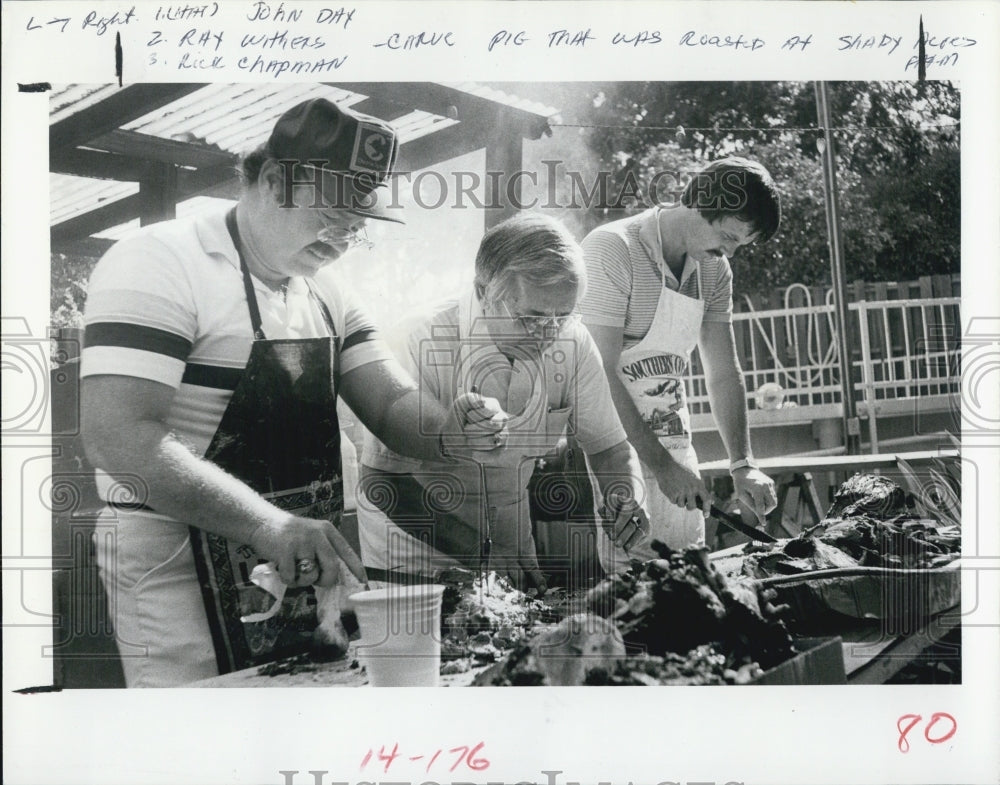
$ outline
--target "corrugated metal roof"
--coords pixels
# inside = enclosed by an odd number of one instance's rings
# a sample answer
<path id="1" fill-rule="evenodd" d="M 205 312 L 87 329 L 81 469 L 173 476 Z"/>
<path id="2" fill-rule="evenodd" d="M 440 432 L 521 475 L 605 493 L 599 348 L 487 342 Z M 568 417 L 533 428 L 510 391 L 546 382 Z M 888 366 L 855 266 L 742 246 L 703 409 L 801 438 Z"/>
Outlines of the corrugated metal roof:
<path id="1" fill-rule="evenodd" d="M 112 202 L 139 192 L 139 183 L 121 182 L 80 177 L 50 172 L 50 224 L 56 224 L 86 212 L 105 203 Z"/>
<path id="2" fill-rule="evenodd" d="M 57 122 L 112 95 L 118 88 L 110 83 L 105 85 L 71 85 L 56 87 L 49 93 L 50 113 L 50 124 Z"/>
<path id="3" fill-rule="evenodd" d="M 488 100 L 533 113 L 548 118 L 557 114 L 559 110 L 536 101 L 525 99 L 479 83 L 458 83 L 450 86 Z"/>
<path id="4" fill-rule="evenodd" d="M 248 152 L 265 141 L 277 117 L 295 104 L 313 97 L 325 97 L 342 105 L 352 106 L 367 100 L 367 96 L 323 84 L 305 83 L 276 86 L 217 84 L 207 85 L 123 126 L 124 129 L 172 140 L 196 142 L 236 154 Z M 55 224 L 86 212 L 102 202 L 112 201 L 137 192 L 138 184 L 52 174 L 50 178 L 50 223 Z M 112 95 L 118 88 L 113 85 L 65 85 L 50 92 L 50 123 L 55 123 Z M 416 110 L 393 120 L 401 145 L 453 125 L 459 121 L 424 111 Z M 493 88 L 473 83 L 463 83 L 452 87 L 488 100 L 548 117 L 556 111 L 536 102 L 518 98 Z"/>

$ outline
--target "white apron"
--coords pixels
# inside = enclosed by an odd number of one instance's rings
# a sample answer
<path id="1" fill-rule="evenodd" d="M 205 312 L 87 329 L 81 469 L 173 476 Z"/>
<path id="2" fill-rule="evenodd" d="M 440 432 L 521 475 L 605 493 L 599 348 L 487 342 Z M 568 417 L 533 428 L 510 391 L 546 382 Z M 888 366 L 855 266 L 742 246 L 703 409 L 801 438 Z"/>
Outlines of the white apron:
<path id="1" fill-rule="evenodd" d="M 685 271 L 696 278 L 698 297 L 692 298 L 671 290 L 664 285 L 667 273 L 663 259 L 659 219 L 657 215 L 658 246 L 653 255 L 664 281 L 654 319 L 646 335 L 635 345 L 622 351 L 616 371 L 643 419 L 675 460 L 697 472 L 698 460 L 691 442 L 690 416 L 687 408 L 685 382 L 692 349 L 697 345 L 704 313 L 704 303 L 701 297 L 700 269 L 696 261 L 693 271 L 683 270 L 681 284 L 685 279 Z M 605 536 L 598 536 L 598 549 L 602 567 L 609 573 L 621 572 L 627 567 L 630 559 L 648 560 L 659 556 L 648 546 L 654 538 L 675 549 L 705 543 L 704 519 L 700 510 L 689 511 L 674 504 L 663 495 L 650 469 L 643 465 L 647 497 L 645 507 L 649 515 L 651 530 L 649 539 L 626 554 Z"/>
<path id="2" fill-rule="evenodd" d="M 459 309 L 458 350 L 454 367 L 453 389 L 455 398 L 474 389 L 483 396 L 496 397 L 510 416 L 508 423 L 509 436 L 500 467 L 489 466 L 484 469 L 489 508 L 489 527 L 483 518 L 486 513 L 482 500 L 482 478 L 479 465 L 469 461 L 447 465 L 439 463 L 428 464 L 427 491 L 431 492 L 437 475 L 447 471 L 460 487 L 473 490 L 464 498 L 456 515 L 479 526 L 483 533 L 503 527 L 520 527 L 530 532 L 530 513 L 527 488 L 534 469 L 534 460 L 553 451 L 565 430 L 572 407 L 552 408 L 549 404 L 545 364 L 542 358 L 515 359 L 512 366 L 501 354 L 485 330 L 485 320 L 478 320 L 471 299 L 462 299 Z M 359 537 L 363 562 L 366 566 L 420 574 L 459 566 L 459 561 L 399 528 L 359 490 L 358 507 Z M 424 484 L 424 477 L 414 473 L 415 479 Z M 504 376 L 510 372 L 509 384 Z"/>

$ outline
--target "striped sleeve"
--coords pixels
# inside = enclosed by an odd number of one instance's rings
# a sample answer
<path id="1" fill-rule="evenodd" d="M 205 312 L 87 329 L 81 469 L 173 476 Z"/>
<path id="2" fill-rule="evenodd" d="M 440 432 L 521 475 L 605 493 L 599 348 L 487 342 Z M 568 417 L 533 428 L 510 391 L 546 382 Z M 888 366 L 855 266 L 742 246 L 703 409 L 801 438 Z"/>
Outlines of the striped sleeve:
<path id="1" fill-rule="evenodd" d="M 628 247 L 624 239 L 619 235 L 600 227 L 589 234 L 582 243 L 587 273 L 587 289 L 579 307 L 586 323 L 611 327 L 624 327 L 631 291 L 631 266 Z"/>
<path id="2" fill-rule="evenodd" d="M 723 258 L 719 261 L 713 286 L 711 292 L 706 291 L 704 321 L 731 323 L 733 310 L 732 293 L 733 275 L 728 259 Z"/>
<path id="3" fill-rule="evenodd" d="M 373 320 L 350 292 L 340 289 L 338 293 L 343 316 L 343 339 L 341 345 L 341 372 L 345 373 L 368 363 L 393 359 L 393 354 L 382 338 Z"/>
<path id="4" fill-rule="evenodd" d="M 110 249 L 97 265 L 90 279 L 85 314 L 85 335 L 81 363 L 81 376 L 108 374 L 137 377 L 162 383 L 175 388 L 179 386 L 195 337 L 197 320 L 193 292 L 188 278 L 176 256 L 161 241 L 145 236 L 121 241 Z"/>

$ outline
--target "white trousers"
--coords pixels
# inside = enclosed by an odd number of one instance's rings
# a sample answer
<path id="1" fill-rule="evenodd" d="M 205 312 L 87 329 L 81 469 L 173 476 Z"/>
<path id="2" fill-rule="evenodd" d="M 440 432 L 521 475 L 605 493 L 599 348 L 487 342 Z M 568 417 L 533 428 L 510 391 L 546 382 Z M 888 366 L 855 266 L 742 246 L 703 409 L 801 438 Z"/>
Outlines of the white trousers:
<path id="1" fill-rule="evenodd" d="M 104 509 L 94 530 L 99 573 L 105 588 L 127 687 L 172 687 L 218 675 L 218 667 L 186 525 L 154 514 Z"/>

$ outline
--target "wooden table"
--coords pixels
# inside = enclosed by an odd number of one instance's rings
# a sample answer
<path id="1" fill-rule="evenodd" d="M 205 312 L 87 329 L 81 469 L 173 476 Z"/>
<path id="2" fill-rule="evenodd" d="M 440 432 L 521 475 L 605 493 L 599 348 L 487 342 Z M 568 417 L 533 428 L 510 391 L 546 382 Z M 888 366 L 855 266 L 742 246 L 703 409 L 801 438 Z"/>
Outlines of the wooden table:
<path id="1" fill-rule="evenodd" d="M 857 620 L 845 623 L 838 629 L 812 630 L 811 635 L 829 637 L 839 636 L 842 640 L 842 653 L 847 684 L 883 684 L 918 657 L 922 652 L 942 639 L 960 624 L 960 610 L 957 606 L 930 617 L 917 629 L 906 634 L 886 634 L 881 620 Z M 347 688 L 368 686 L 368 680 L 356 657 L 356 642 L 352 642 L 346 657 L 333 662 L 296 665 L 287 672 L 271 676 L 260 673 L 269 666 L 250 668 L 192 683 L 189 687 L 242 688 L 289 688 L 304 687 Z M 469 687 L 477 675 L 491 666 L 483 665 L 464 673 L 441 676 L 441 687 Z"/>
<path id="2" fill-rule="evenodd" d="M 842 638 L 844 664 L 848 684 L 883 684 L 909 664 L 918 658 L 922 652 L 942 640 L 953 630 L 960 626 L 961 615 L 959 605 L 929 618 L 918 630 L 906 635 L 885 635 L 880 622 L 874 620 L 859 624 L 838 633 Z"/>
<path id="3" fill-rule="evenodd" d="M 960 613 L 957 607 L 934 617 L 918 630 L 909 635 L 885 636 L 878 621 L 854 626 L 847 629 L 828 631 L 830 636 L 838 635 L 842 638 L 844 669 L 849 684 L 883 684 L 918 657 L 922 652 L 939 641 L 959 625 Z M 353 646 L 345 658 L 334 662 L 309 664 L 298 668 L 295 672 L 269 676 L 260 674 L 261 668 L 255 667 L 207 679 L 187 685 L 194 688 L 294 688 L 303 687 L 341 688 L 366 687 L 368 682 L 363 670 L 357 666 Z M 440 687 L 469 687 L 476 676 L 490 666 L 485 665 L 465 673 L 442 676 Z"/>
<path id="4" fill-rule="evenodd" d="M 832 471 L 852 472 L 895 467 L 900 458 L 912 465 L 922 465 L 930 462 L 934 459 L 956 457 L 960 454 L 957 449 L 943 449 L 900 453 L 822 456 L 779 456 L 757 459 L 760 469 L 768 474 L 795 471 L 805 471 L 809 472 Z M 729 475 L 729 460 L 718 460 L 699 464 L 699 468 L 703 476 L 707 478 Z"/>
<path id="5" fill-rule="evenodd" d="M 187 685 L 196 688 L 210 687 L 263 688 L 324 687 L 368 687 L 368 679 L 363 669 L 358 665 L 356 652 L 357 641 L 353 641 L 344 658 L 331 662 L 296 665 L 291 672 L 270 676 L 262 674 L 261 670 L 267 670 L 269 666 L 258 666 L 206 679 Z M 490 666 L 484 665 L 464 673 L 441 676 L 440 687 L 453 687 L 470 686 L 476 675 Z"/>

